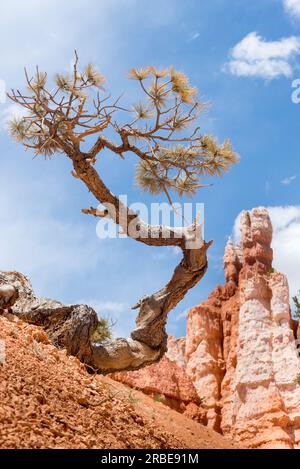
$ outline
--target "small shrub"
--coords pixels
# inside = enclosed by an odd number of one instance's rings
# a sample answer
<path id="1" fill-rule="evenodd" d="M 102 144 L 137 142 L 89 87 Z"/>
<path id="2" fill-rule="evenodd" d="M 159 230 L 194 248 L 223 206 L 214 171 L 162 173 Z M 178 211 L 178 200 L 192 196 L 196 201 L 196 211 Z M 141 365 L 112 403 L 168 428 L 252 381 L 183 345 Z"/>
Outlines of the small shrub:
<path id="1" fill-rule="evenodd" d="M 292 298 L 295 306 L 295 315 L 299 320 L 300 318 L 300 301 L 298 297 L 296 296 L 295 296 Z M 300 296 L 300 291 L 299 294 Z"/>
<path id="2" fill-rule="evenodd" d="M 128 399 L 131 405 L 133 405 L 139 402 L 140 400 L 140 399 L 136 397 L 137 396 L 133 394 L 133 391 L 130 391 L 128 395 Z"/>
<path id="3" fill-rule="evenodd" d="M 111 325 L 110 325 L 108 320 L 106 319 L 100 318 L 98 322 L 97 326 L 93 334 L 92 339 L 95 342 L 100 343 L 112 337 L 111 330 Z"/>
<path id="4" fill-rule="evenodd" d="M 155 395 L 154 393 L 153 399 L 157 402 L 159 402 L 164 403 L 165 399 L 165 396 L 162 394 L 156 393 Z"/>
<path id="5" fill-rule="evenodd" d="M 300 374 L 298 374 L 295 379 L 294 382 L 294 384 L 299 385 L 300 385 Z"/>

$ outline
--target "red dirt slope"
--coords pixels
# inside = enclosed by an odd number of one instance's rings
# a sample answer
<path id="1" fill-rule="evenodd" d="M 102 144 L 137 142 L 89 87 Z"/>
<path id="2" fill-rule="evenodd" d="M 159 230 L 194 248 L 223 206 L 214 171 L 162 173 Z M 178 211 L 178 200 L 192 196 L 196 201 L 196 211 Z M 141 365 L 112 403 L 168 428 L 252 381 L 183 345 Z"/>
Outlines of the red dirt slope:
<path id="1" fill-rule="evenodd" d="M 137 391 L 132 391 L 124 385 L 99 375 L 89 375 L 85 368 L 76 358 L 66 356 L 65 351 L 59 351 L 49 344 L 46 335 L 41 329 L 26 324 L 15 317 L 0 317 L 0 340 L 4 340 L 6 351 L 6 360 L 0 366 L 0 448 L 235 448 L 234 444 L 224 438 L 220 435 L 183 416 Z"/>

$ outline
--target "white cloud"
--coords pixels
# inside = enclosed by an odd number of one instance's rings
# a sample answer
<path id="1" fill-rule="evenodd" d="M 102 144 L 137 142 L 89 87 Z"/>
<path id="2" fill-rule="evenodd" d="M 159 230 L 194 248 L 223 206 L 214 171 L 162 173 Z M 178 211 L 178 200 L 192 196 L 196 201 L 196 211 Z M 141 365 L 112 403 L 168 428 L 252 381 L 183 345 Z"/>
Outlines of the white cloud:
<path id="1" fill-rule="evenodd" d="M 272 207 L 268 209 L 271 217 L 274 232 L 272 245 L 274 252 L 274 266 L 277 270 L 286 274 L 289 282 L 291 296 L 296 294 L 300 289 L 300 278 L 299 274 L 300 256 L 300 246 L 299 242 L 300 236 L 300 206 L 292 206 L 288 207 Z"/>
<path id="2" fill-rule="evenodd" d="M 300 52 L 300 37 L 293 36 L 276 41 L 267 41 L 255 32 L 251 32 L 230 51 L 230 61 L 225 65 L 224 70 L 234 75 L 250 77 L 258 77 L 271 80 L 280 76 L 290 77 L 293 73 L 294 67 L 293 60 Z"/>
<path id="3" fill-rule="evenodd" d="M 300 20 L 300 0 L 283 0 L 284 7 L 288 14 L 289 14 L 294 18 L 298 20 Z"/>
<path id="4" fill-rule="evenodd" d="M 290 185 L 295 179 L 296 181 L 297 175 L 294 175 L 289 177 L 284 178 L 281 182 L 281 184 L 286 185 Z"/>
<path id="5" fill-rule="evenodd" d="M 273 226 L 274 234 L 287 228 L 291 223 L 300 221 L 300 206 L 279 206 L 277 207 L 268 207 Z"/>
<path id="6" fill-rule="evenodd" d="M 283 273 L 287 276 L 289 283 L 291 296 L 295 295 L 300 289 L 300 277 L 299 273 L 300 257 L 300 245 L 299 241 L 300 237 L 300 206 L 286 206 L 282 207 L 279 206 L 275 207 L 268 207 L 273 227 L 273 239 L 272 246 L 274 253 L 274 258 L 273 265 L 276 270 Z M 235 221 L 233 229 L 233 238 L 236 243 L 240 238 L 239 224 L 240 214 Z"/>
<path id="7" fill-rule="evenodd" d="M 26 115 L 27 111 L 16 104 L 12 104 L 4 108 L 0 113 L 0 128 L 7 129 L 8 122 L 15 118 L 17 119 L 22 117 Z"/>
<path id="8" fill-rule="evenodd" d="M 240 240 L 241 239 L 240 224 L 241 213 L 239 213 L 239 214 L 236 218 L 234 222 L 233 229 L 232 228 L 232 233 L 231 237 L 234 244 L 237 244 Z"/>

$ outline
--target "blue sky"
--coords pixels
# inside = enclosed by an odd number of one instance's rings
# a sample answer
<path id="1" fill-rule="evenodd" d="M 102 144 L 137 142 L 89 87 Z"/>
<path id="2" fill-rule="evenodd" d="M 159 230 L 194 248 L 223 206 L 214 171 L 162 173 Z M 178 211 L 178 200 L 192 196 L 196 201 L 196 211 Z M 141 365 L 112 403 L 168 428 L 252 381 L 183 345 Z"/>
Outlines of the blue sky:
<path id="1" fill-rule="evenodd" d="M 228 136 L 242 161 L 222 178 L 213 180 L 213 187 L 201 190 L 192 202 L 204 202 L 206 207 L 205 228 L 206 238 L 215 240 L 209 256 L 209 272 L 170 315 L 168 331 L 178 336 L 185 333 L 184 311 L 203 300 L 216 284 L 223 281 L 222 258 L 225 243 L 241 210 L 261 205 L 270 207 L 275 230 L 275 265 L 289 276 L 292 292 L 298 289 L 297 270 L 300 260 L 299 238 L 300 234 L 299 160 L 300 148 L 299 128 L 300 106 L 291 102 L 292 81 L 300 76 L 300 0 L 184 0 L 77 0 L 60 2 L 56 0 L 29 0 L 25 2 L 3 0 L 1 4 L 0 33 L 2 47 L 0 77 L 8 87 L 23 87 L 23 66 L 33 68 L 37 64 L 50 75 L 69 68 L 75 47 L 82 63 L 93 62 L 107 78 L 106 87 L 118 95 L 125 90 L 125 99 L 134 99 L 134 84 L 126 79 L 128 68 L 148 65 L 165 66 L 172 64 L 190 76 L 192 84 L 199 88 L 202 98 L 210 104 L 209 112 L 201 118 L 202 130 L 214 134 L 221 140 Z M 180 256 L 172 250 L 144 246 L 129 239 L 101 240 L 96 237 L 96 221 L 81 214 L 79 209 L 96 204 L 83 185 L 70 175 L 70 163 L 60 155 L 49 161 L 34 159 L 10 139 L 5 129 L 5 119 L 15 111 L 7 101 L 0 105 L 1 132 L 0 213 L 1 269 L 21 271 L 29 276 L 37 293 L 67 302 L 83 301 L 95 306 L 100 313 L 117 317 L 116 334 L 128 334 L 135 318 L 129 307 L 139 298 L 160 288 L 169 278 Z M 151 202 L 151 198 L 143 194 L 133 185 L 134 163 L 133 155 L 125 163 L 108 153 L 97 161 L 102 177 L 116 194 L 128 194 L 129 202 Z"/>

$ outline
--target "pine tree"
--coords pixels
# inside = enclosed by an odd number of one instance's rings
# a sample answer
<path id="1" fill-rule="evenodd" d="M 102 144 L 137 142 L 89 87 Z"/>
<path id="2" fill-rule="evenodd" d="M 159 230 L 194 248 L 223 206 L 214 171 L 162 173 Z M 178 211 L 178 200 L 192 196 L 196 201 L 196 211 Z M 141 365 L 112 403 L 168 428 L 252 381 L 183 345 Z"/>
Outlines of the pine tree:
<path id="1" fill-rule="evenodd" d="M 123 159 L 130 155 L 137 157 L 136 182 L 140 188 L 153 194 L 164 194 L 172 205 L 172 195 L 177 193 L 180 197 L 193 195 L 203 186 L 202 179 L 208 176 L 221 176 L 239 161 L 228 140 L 221 144 L 211 135 L 202 134 L 196 122 L 207 106 L 198 99 L 198 91 L 184 74 L 173 67 L 161 70 L 152 66 L 138 69 L 133 67 L 129 73 L 129 78 L 138 84 L 137 102 L 130 105 L 121 103 L 121 98 L 114 99 L 105 90 L 105 77 L 91 64 L 80 70 L 76 52 L 72 74 L 55 74 L 54 81 L 49 79 L 47 74 L 37 69 L 32 79 L 25 70 L 27 91 L 12 90 L 9 97 L 25 110 L 25 116 L 11 121 L 10 130 L 12 137 L 36 155 L 52 158 L 59 153 L 64 154 L 73 164 L 72 176 L 82 181 L 104 210 L 91 207 L 82 209 L 83 213 L 101 217 L 110 217 L 115 223 L 120 225 L 124 233 L 149 246 L 177 246 L 183 251 L 183 257 L 168 284 L 158 292 L 141 299 L 132 309 L 140 308 L 130 340 L 122 339 L 112 340 L 108 346 L 107 341 L 94 347 L 91 339 L 91 354 L 94 358 L 95 367 L 104 371 L 136 368 L 159 359 L 166 350 L 166 337 L 165 326 L 168 313 L 203 276 L 207 268 L 207 250 L 212 242 L 206 243 L 201 236 L 201 230 L 196 220 L 191 226 L 181 228 L 149 225 L 125 205 L 105 184 L 97 165 L 97 158 L 104 150 Z M 196 248 L 190 248 L 190 240 L 195 240 Z"/>

